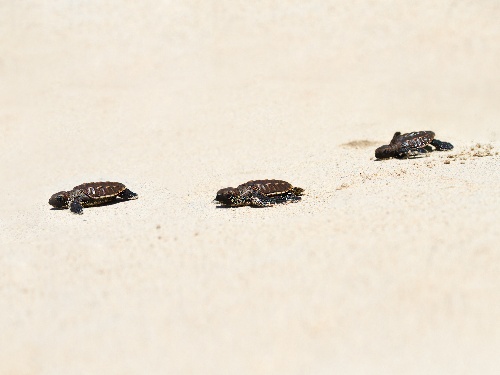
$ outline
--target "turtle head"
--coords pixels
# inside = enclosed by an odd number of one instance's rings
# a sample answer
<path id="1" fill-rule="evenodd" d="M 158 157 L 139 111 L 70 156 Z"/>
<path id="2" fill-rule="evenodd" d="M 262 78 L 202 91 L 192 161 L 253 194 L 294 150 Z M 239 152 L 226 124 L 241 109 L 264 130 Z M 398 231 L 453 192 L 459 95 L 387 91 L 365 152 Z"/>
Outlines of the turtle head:
<path id="1" fill-rule="evenodd" d="M 67 208 L 68 206 L 69 196 L 68 192 L 64 191 L 62 191 L 52 195 L 49 200 L 49 204 L 53 206 L 55 208 Z"/>
<path id="2" fill-rule="evenodd" d="M 228 188 L 220 189 L 217 193 L 215 200 L 217 202 L 226 205 L 232 205 L 237 204 L 240 199 L 240 192 L 239 190 L 235 188 L 230 187 Z"/>
<path id="3" fill-rule="evenodd" d="M 380 147 L 375 150 L 375 157 L 379 159 L 381 159 L 390 158 L 394 156 L 394 147 L 391 146 L 393 145 L 385 145 Z"/>

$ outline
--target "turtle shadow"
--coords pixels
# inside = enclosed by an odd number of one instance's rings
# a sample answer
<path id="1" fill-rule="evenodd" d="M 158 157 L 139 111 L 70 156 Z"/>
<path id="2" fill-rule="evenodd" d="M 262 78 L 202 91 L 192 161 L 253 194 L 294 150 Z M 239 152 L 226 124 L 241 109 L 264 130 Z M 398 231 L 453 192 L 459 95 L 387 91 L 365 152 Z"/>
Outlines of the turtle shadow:
<path id="1" fill-rule="evenodd" d="M 100 204 L 96 207 L 111 206 L 117 204 L 118 204 L 132 200 L 135 200 L 133 199 L 121 199 L 119 198 L 112 201 L 101 204 Z"/>
<path id="2" fill-rule="evenodd" d="M 228 209 L 235 208 L 230 206 L 224 205 L 218 205 L 214 207 L 217 209 Z"/>
<path id="3" fill-rule="evenodd" d="M 386 161 L 390 159 L 401 160 L 411 160 L 422 159 L 427 157 L 430 155 L 424 155 L 426 154 L 422 155 L 406 158 L 389 158 L 383 159 L 375 158 L 374 161 L 377 162 L 381 162 Z"/>
<path id="4" fill-rule="evenodd" d="M 238 206 L 222 205 L 218 205 L 214 208 L 219 209 L 233 209 L 243 207 L 249 207 L 253 209 L 257 209 L 268 208 L 263 206 L 264 207 L 250 205 Z"/>
<path id="5" fill-rule="evenodd" d="M 118 204 L 132 200 L 134 199 L 124 199 L 118 198 L 114 200 L 109 202 L 103 203 L 101 203 L 97 205 L 88 207 L 83 207 L 86 208 L 95 208 L 107 206 L 111 206 L 117 204 Z M 54 211 L 61 211 L 69 209 L 67 208 L 59 208 L 53 207 L 49 210 Z"/>
<path id="6" fill-rule="evenodd" d="M 438 150 L 432 149 L 426 147 L 422 148 L 426 150 L 426 152 L 416 155 L 409 157 L 399 157 L 401 158 L 396 157 L 380 159 L 381 158 L 375 158 L 374 161 L 376 162 L 385 161 L 389 159 L 404 160 L 410 160 L 421 159 L 429 157 L 430 155 L 431 154 L 435 152 L 439 152 Z"/>

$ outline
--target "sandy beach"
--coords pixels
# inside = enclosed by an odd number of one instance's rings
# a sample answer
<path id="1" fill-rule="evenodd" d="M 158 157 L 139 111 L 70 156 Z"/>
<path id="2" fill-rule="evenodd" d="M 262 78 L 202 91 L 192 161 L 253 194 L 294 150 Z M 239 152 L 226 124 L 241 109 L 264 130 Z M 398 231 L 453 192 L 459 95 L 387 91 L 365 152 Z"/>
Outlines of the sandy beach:
<path id="1" fill-rule="evenodd" d="M 500 373 L 500 5 L 497 1 L 297 1 L 16 1 L 0 1 L 0 375 L 77 374 L 496 374 Z M 217 190 L 256 179 L 283 179 L 306 190 L 301 202 L 267 208 L 221 208 L 213 203 Z M 83 215 L 52 209 L 47 202 L 53 193 L 90 181 L 120 181 L 140 196 L 138 200 L 85 209 Z M 409 160 L 374 160 L 374 148 L 388 143 L 396 131 L 406 132 L 431 129 L 439 140 L 454 143 L 455 149 Z"/>

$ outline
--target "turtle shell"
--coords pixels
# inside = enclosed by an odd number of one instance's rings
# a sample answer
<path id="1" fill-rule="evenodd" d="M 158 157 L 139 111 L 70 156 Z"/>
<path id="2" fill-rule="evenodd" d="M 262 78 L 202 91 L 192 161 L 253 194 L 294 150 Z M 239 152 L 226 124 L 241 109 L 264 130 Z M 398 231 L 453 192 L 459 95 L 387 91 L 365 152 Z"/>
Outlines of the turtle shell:
<path id="1" fill-rule="evenodd" d="M 115 197 L 126 189 L 126 187 L 124 184 L 117 182 L 92 182 L 90 183 L 85 183 L 74 187 L 73 190 L 80 190 L 84 192 L 87 196 L 93 199 L 100 200 L 104 200 Z"/>
<path id="2" fill-rule="evenodd" d="M 394 137 L 392 144 L 395 140 L 398 147 L 415 149 L 418 148 L 422 148 L 428 145 L 435 137 L 435 133 L 431 131 L 421 131 L 417 132 L 413 132 L 400 135 L 398 137 Z"/>
<path id="3" fill-rule="evenodd" d="M 285 194 L 285 193 L 293 191 L 294 187 L 289 183 L 285 181 L 281 180 L 251 180 L 237 187 L 241 190 L 245 188 L 251 188 L 258 191 L 263 194 L 267 196 L 271 196 Z"/>

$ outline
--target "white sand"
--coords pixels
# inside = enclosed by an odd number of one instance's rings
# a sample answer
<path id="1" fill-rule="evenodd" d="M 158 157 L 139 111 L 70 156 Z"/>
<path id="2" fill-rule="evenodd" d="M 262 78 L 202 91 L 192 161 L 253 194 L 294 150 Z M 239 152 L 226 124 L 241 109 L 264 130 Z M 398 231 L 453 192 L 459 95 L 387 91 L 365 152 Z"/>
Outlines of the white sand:
<path id="1" fill-rule="evenodd" d="M 487 0 L 465 1 L 314 1 L 22 1 L 3 0 L 0 9 L 0 374 L 10 374 L 498 374 L 500 370 L 500 156 L 500 2 Z M 262 178 L 285 179 L 308 192 L 301 203 L 264 209 L 218 209 L 212 202 L 218 189 Z M 51 210 L 47 202 L 51 194 L 86 181 L 119 180 L 141 196 L 138 200 L 85 210 L 83 216 Z M 438 139 L 454 143 L 454 151 L 413 160 L 372 161 L 374 147 L 388 142 L 395 131 L 434 130 Z"/>

